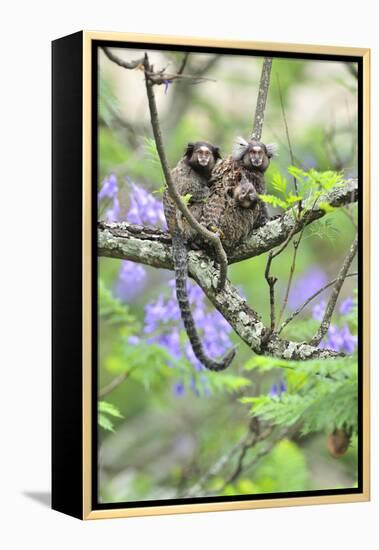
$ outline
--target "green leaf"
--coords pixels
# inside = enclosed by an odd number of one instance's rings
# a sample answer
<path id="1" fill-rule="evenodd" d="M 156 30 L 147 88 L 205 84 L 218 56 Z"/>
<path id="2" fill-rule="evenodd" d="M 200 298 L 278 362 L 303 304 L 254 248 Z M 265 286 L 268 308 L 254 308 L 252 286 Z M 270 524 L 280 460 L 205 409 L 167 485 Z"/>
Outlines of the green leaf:
<path id="1" fill-rule="evenodd" d="M 119 418 L 123 418 L 123 417 L 117 407 L 110 403 L 105 401 L 99 401 L 98 404 L 98 409 L 101 413 L 105 413 L 112 416 Z"/>
<path id="2" fill-rule="evenodd" d="M 273 177 L 272 180 L 272 185 L 277 192 L 281 193 L 284 197 L 286 194 L 287 186 L 287 182 L 286 178 L 282 176 L 279 172 L 276 172 Z"/>
<path id="3" fill-rule="evenodd" d="M 234 393 L 251 385 L 251 380 L 245 377 L 222 373 L 218 373 L 216 374 L 208 376 L 207 379 L 210 383 L 212 389 L 223 391 L 230 393 Z"/>
<path id="4" fill-rule="evenodd" d="M 249 371 L 255 369 L 260 372 L 264 372 L 280 367 L 287 367 L 289 362 L 283 359 L 279 359 L 267 356 L 252 356 L 243 366 L 243 370 Z"/>
<path id="5" fill-rule="evenodd" d="M 138 328 L 138 324 L 136 323 L 135 319 L 130 313 L 128 307 L 117 298 L 113 296 L 111 291 L 106 287 L 103 281 L 99 278 L 98 287 L 98 298 L 99 300 L 98 313 L 101 320 L 102 321 L 112 325 L 121 324 L 129 327 L 129 332 L 133 331 L 136 332 Z"/>
<path id="6" fill-rule="evenodd" d="M 114 427 L 112 422 L 108 417 L 101 413 L 99 413 L 98 416 L 98 422 L 99 426 L 105 430 L 109 431 L 114 432 Z"/>
<path id="7" fill-rule="evenodd" d="M 273 195 L 259 194 L 259 198 L 264 202 L 270 204 L 275 207 L 279 207 L 283 209 L 287 209 L 287 202 Z"/>
<path id="8" fill-rule="evenodd" d="M 186 194 L 181 196 L 181 198 L 184 203 L 184 204 L 188 205 L 190 201 L 191 197 L 192 199 L 192 194 L 188 193 Z"/>
<path id="9" fill-rule="evenodd" d="M 287 196 L 286 200 L 287 204 L 291 206 L 296 203 L 302 200 L 304 198 L 300 195 L 294 195 L 291 193 Z"/>
<path id="10" fill-rule="evenodd" d="M 259 493 L 267 493 L 287 491 L 303 491 L 309 489 L 310 475 L 306 459 L 302 451 L 294 442 L 284 439 L 277 444 L 270 453 L 263 457 L 253 475 L 253 483 L 259 487 Z"/>
<path id="11" fill-rule="evenodd" d="M 335 211 L 337 209 L 329 204 L 330 203 L 324 202 L 319 202 L 318 205 L 319 208 L 325 212 L 325 214 L 327 214 Z"/>

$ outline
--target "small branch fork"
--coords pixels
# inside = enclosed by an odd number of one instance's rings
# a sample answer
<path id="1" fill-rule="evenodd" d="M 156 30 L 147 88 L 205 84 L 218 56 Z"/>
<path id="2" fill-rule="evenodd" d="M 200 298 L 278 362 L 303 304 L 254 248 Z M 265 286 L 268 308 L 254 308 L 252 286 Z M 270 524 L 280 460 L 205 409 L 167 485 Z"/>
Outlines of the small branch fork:
<path id="1" fill-rule="evenodd" d="M 223 493 L 227 486 L 232 484 L 245 472 L 249 471 L 252 467 L 256 466 L 260 459 L 271 451 L 280 440 L 291 436 L 296 430 L 296 426 L 289 427 L 279 430 L 274 430 L 272 426 L 255 418 L 252 418 L 249 428 L 240 440 L 214 464 L 207 471 L 196 484 L 186 490 L 182 497 L 187 498 L 201 494 L 203 496 L 209 496 Z M 227 469 L 237 454 L 237 459 L 233 468 L 220 487 L 211 491 L 204 491 L 207 485 L 212 478 L 222 475 L 222 472 Z M 254 457 L 248 462 L 245 461 L 251 451 Z"/>
<path id="2" fill-rule="evenodd" d="M 330 325 L 332 315 L 342 286 L 347 276 L 348 271 L 356 254 L 358 247 L 358 238 L 357 234 L 345 259 L 334 285 L 319 328 L 316 334 L 311 341 L 311 345 L 318 346 L 323 338 L 326 334 Z"/>
<path id="3" fill-rule="evenodd" d="M 159 71 L 154 71 L 152 66 L 150 66 L 147 72 L 150 82 L 154 85 L 165 85 L 176 80 L 186 80 L 194 84 L 206 81 L 212 81 L 212 79 L 197 75 L 191 75 L 183 74 L 184 68 L 188 58 L 188 53 L 186 58 L 185 56 L 177 73 L 168 73 L 163 69 Z M 124 69 L 133 70 L 135 69 L 144 70 L 144 57 L 129 62 L 125 61 L 116 55 L 107 47 L 102 47 L 103 50 L 108 59 Z"/>

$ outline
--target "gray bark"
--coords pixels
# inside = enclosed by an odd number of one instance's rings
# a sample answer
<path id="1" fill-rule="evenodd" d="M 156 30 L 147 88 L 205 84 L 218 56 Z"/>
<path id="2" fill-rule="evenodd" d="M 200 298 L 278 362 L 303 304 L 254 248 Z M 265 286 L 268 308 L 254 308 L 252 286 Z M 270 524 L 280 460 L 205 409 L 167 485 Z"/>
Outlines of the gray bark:
<path id="1" fill-rule="evenodd" d="M 228 280 L 222 292 L 217 290 L 218 270 L 213 261 L 205 252 L 191 250 L 188 255 L 189 265 L 189 273 L 204 291 L 212 303 L 225 318 L 240 337 L 255 352 L 279 358 L 294 360 L 303 360 L 315 358 L 326 358 L 341 355 L 331 350 L 318 348 L 305 342 L 294 342 L 281 338 L 274 333 L 268 337 L 269 332 L 262 322 L 258 313 L 252 309 Z M 170 235 L 160 230 L 149 227 L 134 226 L 126 223 L 117 223 L 109 224 L 99 221 L 98 236 L 98 255 L 103 256 L 125 259 L 159 268 L 173 269 Z M 229 264 L 259 255 L 284 242 L 296 223 L 291 213 L 287 212 L 282 218 L 271 221 L 257 231 L 229 257 Z M 345 186 L 337 188 L 322 199 L 335 207 L 357 201 L 358 180 L 350 180 Z M 300 231 L 304 224 L 309 224 L 323 216 L 324 212 L 318 209 L 308 211 L 295 231 Z"/>

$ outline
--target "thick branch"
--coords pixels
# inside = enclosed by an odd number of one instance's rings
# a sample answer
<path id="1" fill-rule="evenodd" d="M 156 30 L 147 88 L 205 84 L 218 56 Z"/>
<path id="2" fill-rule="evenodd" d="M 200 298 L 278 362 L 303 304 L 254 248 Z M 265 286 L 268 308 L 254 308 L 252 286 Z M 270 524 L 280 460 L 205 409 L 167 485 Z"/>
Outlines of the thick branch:
<path id="1" fill-rule="evenodd" d="M 194 218 L 186 205 L 182 200 L 177 190 L 173 181 L 164 150 L 162 136 L 159 124 L 159 121 L 153 86 L 148 74 L 150 66 L 147 54 L 145 54 L 144 62 L 145 72 L 145 80 L 149 106 L 151 122 L 155 141 L 165 179 L 169 193 L 176 206 L 182 213 L 192 228 L 214 247 L 220 266 L 220 276 L 218 286 L 220 288 L 224 287 L 227 273 L 227 258 L 219 237 L 207 229 L 198 222 Z"/>
<path id="2" fill-rule="evenodd" d="M 280 338 L 274 333 L 267 340 L 267 329 L 256 312 L 252 310 L 234 287 L 227 280 L 223 290 L 216 291 L 218 272 L 212 261 L 205 253 L 198 251 L 190 251 L 188 255 L 189 265 L 189 273 L 202 288 L 212 303 L 229 323 L 240 337 L 254 352 L 281 358 L 293 360 L 334 357 L 339 354 L 331 350 L 320 349 L 303 342 L 291 342 Z M 170 238 L 162 232 L 156 231 L 153 239 L 142 227 L 136 230 L 127 224 L 106 224 L 100 223 L 99 228 L 98 252 L 100 256 L 106 256 L 127 259 L 156 267 L 172 269 L 171 247 L 166 242 Z"/>
<path id="3" fill-rule="evenodd" d="M 173 269 L 171 250 L 171 238 L 168 233 L 154 227 L 133 225 L 126 223 L 111 223 L 99 222 L 99 255 L 118 258 L 127 259 L 159 268 Z M 295 220 L 290 212 L 285 213 L 282 217 L 269 222 L 262 227 L 254 231 L 251 237 L 229 254 L 228 260 L 231 264 L 263 254 L 283 244 L 287 244 L 294 234 L 300 232 L 303 227 L 325 216 L 324 210 L 314 209 L 307 212 L 304 218 L 299 221 Z M 341 207 L 357 200 L 358 190 L 358 180 L 348 180 L 343 187 L 338 187 L 326 195 L 321 200 L 335 207 Z M 202 252 L 191 251 L 191 256 L 208 259 Z M 277 255 L 278 251 L 274 251 L 273 258 Z M 278 250 L 282 251 L 283 247 Z"/>
<path id="4" fill-rule="evenodd" d="M 264 58 L 260 82 L 258 95 L 252 132 L 251 139 L 260 140 L 261 138 L 266 104 L 268 92 L 270 81 L 271 70 L 272 64 L 272 58 L 267 57 Z"/>

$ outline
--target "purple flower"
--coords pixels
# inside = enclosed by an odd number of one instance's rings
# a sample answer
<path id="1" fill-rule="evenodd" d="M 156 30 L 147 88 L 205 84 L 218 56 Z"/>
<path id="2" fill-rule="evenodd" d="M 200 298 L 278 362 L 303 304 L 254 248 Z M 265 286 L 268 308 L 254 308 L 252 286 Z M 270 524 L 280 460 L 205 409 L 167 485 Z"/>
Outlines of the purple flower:
<path id="1" fill-rule="evenodd" d="M 121 265 L 118 278 L 116 285 L 116 295 L 121 299 L 125 301 L 129 301 L 139 293 L 144 287 L 146 280 L 146 271 L 141 265 L 131 261 L 124 260 Z"/>
<path id="2" fill-rule="evenodd" d="M 277 397 L 281 398 L 280 397 L 283 393 L 287 391 L 287 389 L 286 385 L 282 379 L 281 381 L 272 385 L 270 390 L 269 395 L 272 398 Z"/>
<path id="3" fill-rule="evenodd" d="M 109 222 L 115 222 L 119 220 L 120 214 L 120 208 L 119 201 L 117 196 L 116 195 L 113 199 L 112 208 L 106 210 L 105 215 L 106 220 Z"/>
<path id="4" fill-rule="evenodd" d="M 350 296 L 341 302 L 339 309 L 340 314 L 343 315 L 347 315 L 352 309 L 354 305 L 354 302 L 352 297 Z"/>
<path id="5" fill-rule="evenodd" d="M 201 371 L 204 368 L 200 361 L 197 359 L 194 353 L 191 345 L 188 341 L 185 345 L 185 355 L 188 360 L 192 365 L 197 372 Z"/>
<path id="6" fill-rule="evenodd" d="M 140 337 L 137 336 L 137 335 L 133 335 L 128 338 L 128 343 L 131 345 L 137 345 L 140 341 Z"/>
<path id="7" fill-rule="evenodd" d="M 141 225 L 145 224 L 158 225 L 164 228 L 167 228 L 164 215 L 162 202 L 157 199 L 149 192 L 134 183 L 131 183 L 130 205 L 126 219 L 131 223 Z"/>
<path id="8" fill-rule="evenodd" d="M 174 358 L 178 358 L 181 356 L 180 339 L 179 330 L 173 327 L 169 333 L 159 335 L 157 338 L 153 338 L 154 341 L 159 344 L 166 348 Z"/>
<path id="9" fill-rule="evenodd" d="M 120 214 L 120 206 L 118 196 L 118 187 L 116 175 L 112 174 L 103 180 L 102 186 L 98 194 L 98 200 L 99 204 L 104 198 L 108 200 L 107 205 L 111 200 L 110 206 L 105 212 L 104 216 L 107 221 L 112 222 L 118 221 Z"/>
<path id="10" fill-rule="evenodd" d="M 165 94 L 166 96 L 168 89 L 170 83 L 171 85 L 171 81 L 169 80 L 165 80 L 163 81 L 165 88 Z"/>
<path id="11" fill-rule="evenodd" d="M 116 175 L 112 174 L 110 176 L 106 177 L 103 181 L 102 186 L 98 194 L 98 200 L 99 202 L 106 197 L 112 199 L 116 196 L 118 192 L 118 187 Z"/>
<path id="12" fill-rule="evenodd" d="M 315 304 L 312 310 L 312 316 L 314 320 L 320 321 L 322 320 L 324 315 L 326 306 L 326 302 L 324 300 L 316 304 Z"/>
<path id="13" fill-rule="evenodd" d="M 352 335 L 350 331 L 349 327 L 346 323 L 343 328 L 341 330 L 341 334 L 343 341 L 343 345 L 342 349 L 348 354 L 349 354 L 353 353 L 357 344 L 357 336 Z"/>
<path id="14" fill-rule="evenodd" d="M 163 294 L 160 294 L 155 302 L 150 303 L 146 304 L 145 309 L 145 323 L 144 332 L 149 333 L 153 332 L 157 327 L 160 322 L 165 319 L 165 314 L 166 308 L 165 306 Z"/>
<path id="15" fill-rule="evenodd" d="M 161 293 L 154 302 L 145 305 L 144 333 L 149 334 L 149 342 L 153 342 L 165 347 L 174 359 L 187 359 L 198 373 L 205 368 L 195 356 L 188 338 L 183 338 L 183 325 L 176 297 L 175 280 L 168 280 L 168 285 L 172 290 L 167 299 Z M 199 331 L 199 335 L 202 341 L 205 353 L 212 357 L 222 356 L 231 346 L 229 335 L 231 328 L 218 311 L 207 312 L 204 293 L 195 283 L 189 282 L 188 287 L 189 300 L 195 321 Z M 206 387 L 205 381 L 200 381 L 205 394 L 209 393 Z"/>
<path id="16" fill-rule="evenodd" d="M 294 310 L 303 304 L 310 296 L 316 292 L 327 283 L 327 277 L 324 271 L 317 268 L 313 268 L 308 271 L 297 279 L 291 289 L 288 302 L 290 308 Z"/>
<path id="17" fill-rule="evenodd" d="M 178 381 L 180 382 L 175 383 L 173 387 L 174 396 L 181 397 L 184 395 L 185 391 L 185 387 L 183 382 L 182 381 Z"/>
<path id="18" fill-rule="evenodd" d="M 357 336 L 352 335 L 349 328 L 346 323 L 343 328 L 339 329 L 336 325 L 330 324 L 327 335 L 327 340 L 321 344 L 321 347 L 333 349 L 333 350 L 338 352 L 343 351 L 348 354 L 353 353 L 357 344 Z"/>

